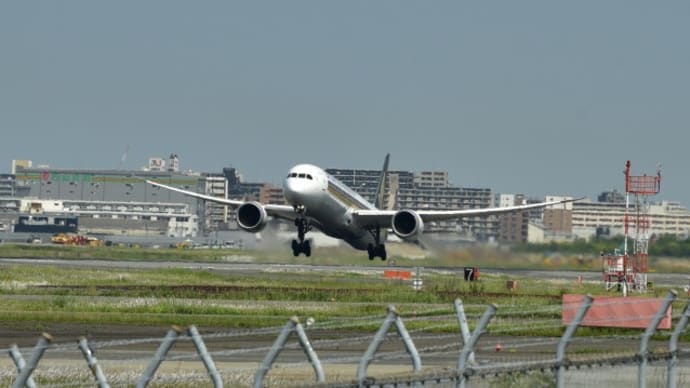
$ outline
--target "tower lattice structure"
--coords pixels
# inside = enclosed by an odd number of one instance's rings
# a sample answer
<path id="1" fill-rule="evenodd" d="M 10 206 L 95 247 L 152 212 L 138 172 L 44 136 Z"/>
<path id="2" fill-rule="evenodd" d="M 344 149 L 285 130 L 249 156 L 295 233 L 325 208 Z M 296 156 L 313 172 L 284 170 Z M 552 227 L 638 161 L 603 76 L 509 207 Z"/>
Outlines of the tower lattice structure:
<path id="1" fill-rule="evenodd" d="M 648 261 L 648 253 L 651 221 L 650 214 L 650 197 L 659 193 L 661 181 L 661 171 L 659 166 L 656 175 L 631 175 L 631 162 L 627 161 L 625 167 L 625 180 L 626 202 L 624 221 L 624 239 L 623 252 L 617 252 L 612 255 L 605 256 L 604 279 L 608 288 L 623 281 L 634 289 L 644 291 L 647 287 Z M 632 251 L 629 250 L 632 241 Z"/>

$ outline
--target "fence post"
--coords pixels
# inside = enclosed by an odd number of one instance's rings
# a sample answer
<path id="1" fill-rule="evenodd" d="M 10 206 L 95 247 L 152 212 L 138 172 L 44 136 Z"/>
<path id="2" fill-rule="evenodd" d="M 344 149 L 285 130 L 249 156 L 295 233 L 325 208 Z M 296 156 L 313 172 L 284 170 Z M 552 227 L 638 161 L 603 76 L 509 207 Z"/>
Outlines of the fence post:
<path id="1" fill-rule="evenodd" d="M 646 388 L 646 368 L 648 361 L 648 343 L 651 337 L 655 332 L 660 322 L 668 309 L 677 296 L 677 292 L 674 290 L 670 290 L 662 303 L 662 306 L 652 319 L 641 339 L 639 354 L 640 360 L 638 371 L 638 388 Z"/>
<path id="2" fill-rule="evenodd" d="M 325 376 L 319 359 L 315 351 L 314 351 L 302 325 L 298 323 L 296 326 L 296 330 L 298 337 L 300 343 L 309 361 L 312 365 L 314 369 L 316 376 L 317 382 L 321 383 L 325 381 Z"/>
<path id="3" fill-rule="evenodd" d="M 13 360 L 17 369 L 18 373 L 20 373 L 22 369 L 26 367 L 26 364 L 20 351 L 16 344 L 13 344 L 9 350 L 9 354 Z M 29 388 L 36 388 L 36 384 L 30 375 L 26 382 L 25 386 Z"/>
<path id="4" fill-rule="evenodd" d="M 40 338 L 32 353 L 28 363 L 25 367 L 21 369 L 19 374 L 12 387 L 13 388 L 21 388 L 25 386 L 29 378 L 35 369 L 38 363 L 42 357 L 44 353 L 54 338 L 49 333 L 43 333 Z"/>
<path id="5" fill-rule="evenodd" d="M 155 374 L 158 368 L 164 359 L 169 350 L 172 348 L 182 330 L 177 326 L 173 326 L 169 331 L 159 347 L 154 357 L 149 364 L 147 368 L 135 388 L 145 388 L 149 383 Z"/>
<path id="6" fill-rule="evenodd" d="M 581 323 L 588 310 L 592 305 L 593 299 L 591 295 L 587 294 L 584 299 L 576 315 L 569 324 L 558 345 L 556 359 L 556 365 L 558 366 L 557 373 L 557 388 L 564 388 L 564 383 L 565 366 L 564 364 L 566 347 L 567 347 L 571 339 L 578 327 Z"/>
<path id="7" fill-rule="evenodd" d="M 466 383 L 466 377 L 465 375 L 466 365 L 470 352 L 471 354 L 479 338 L 484 332 L 486 327 L 497 311 L 497 306 L 491 303 L 484 312 L 470 338 L 464 345 L 459 358 L 457 370 L 458 378 L 457 387 L 464 388 Z"/>
<path id="8" fill-rule="evenodd" d="M 325 379 L 320 362 L 309 341 L 297 317 L 293 316 L 288 321 L 282 330 L 269 352 L 265 357 L 260 367 L 257 371 L 255 375 L 253 387 L 258 388 L 263 387 L 263 381 L 267 372 L 272 366 L 287 341 L 288 337 L 293 331 L 297 331 L 300 343 L 315 371 L 317 380 L 321 384 Z"/>
<path id="9" fill-rule="evenodd" d="M 374 355 L 378 350 L 391 326 L 395 324 L 397 330 L 403 341 L 407 351 L 412 358 L 413 368 L 415 372 L 421 371 L 421 360 L 415 346 L 398 313 L 393 305 L 389 305 L 387 309 L 388 313 L 382 325 L 375 335 L 367 350 L 360 361 L 357 372 L 358 386 L 363 387 L 366 381 L 366 373 L 368 366 L 373 359 Z"/>
<path id="10" fill-rule="evenodd" d="M 458 321 L 460 327 L 463 340 L 463 344 L 467 343 L 470 337 L 470 333 L 466 315 L 465 315 L 463 302 L 459 299 L 455 299 L 454 304 Z M 470 352 L 468 359 L 468 364 L 475 364 L 474 352 Z"/>
<path id="11" fill-rule="evenodd" d="M 209 354 L 205 345 L 195 325 L 191 325 L 187 330 L 188 334 L 191 338 L 201 359 L 204 364 L 211 379 L 213 383 L 215 388 L 222 388 L 223 386 L 222 380 L 217 370 L 213 360 Z"/>
<path id="12" fill-rule="evenodd" d="M 669 342 L 669 352 L 671 356 L 668 363 L 667 380 L 667 388 L 676 388 L 676 369 L 678 362 L 678 340 L 680 335 L 686 327 L 690 318 L 690 302 L 684 308 L 683 314 L 674 331 Z"/>
<path id="13" fill-rule="evenodd" d="M 82 337 L 78 342 L 78 346 L 82 352 L 86 360 L 89 367 L 97 381 L 99 388 L 109 388 L 109 385 L 103 372 L 99 365 L 95 354 L 89 346 L 86 338 Z"/>

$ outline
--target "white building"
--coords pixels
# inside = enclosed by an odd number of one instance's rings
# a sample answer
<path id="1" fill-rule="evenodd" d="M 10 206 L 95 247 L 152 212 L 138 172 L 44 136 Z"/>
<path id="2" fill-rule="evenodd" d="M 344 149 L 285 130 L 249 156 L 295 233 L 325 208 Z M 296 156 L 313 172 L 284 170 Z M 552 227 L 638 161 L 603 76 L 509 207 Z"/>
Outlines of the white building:
<path id="1" fill-rule="evenodd" d="M 586 199 L 572 204 L 572 227 L 574 235 L 581 238 L 590 238 L 596 235 L 597 228 L 608 229 L 610 235 L 624 235 L 625 203 L 594 202 Z M 663 201 L 659 203 L 649 204 L 649 234 L 666 235 L 673 235 L 686 238 L 690 233 L 690 212 L 678 202 Z M 633 235 L 635 224 L 635 213 L 631 205 L 631 212 L 629 220 L 630 229 L 629 233 Z"/>
<path id="2" fill-rule="evenodd" d="M 77 216 L 79 220 L 79 232 L 108 234 L 149 236 L 162 235 L 181 238 L 196 237 L 198 233 L 198 218 L 196 214 L 191 212 L 188 204 L 180 203 L 171 203 L 100 201 L 61 200 L 45 200 L 33 198 L 21 198 L 19 208 L 19 214 L 64 215 Z"/>

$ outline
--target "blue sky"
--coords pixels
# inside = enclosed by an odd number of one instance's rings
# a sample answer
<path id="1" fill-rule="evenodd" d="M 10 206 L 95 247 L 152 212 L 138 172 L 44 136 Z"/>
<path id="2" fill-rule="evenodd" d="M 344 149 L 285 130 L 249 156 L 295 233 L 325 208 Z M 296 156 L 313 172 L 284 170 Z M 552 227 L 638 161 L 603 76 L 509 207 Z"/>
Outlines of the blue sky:
<path id="1" fill-rule="evenodd" d="M 125 167 L 139 168 L 151 157 L 178 153 L 184 169 L 216 171 L 231 164 L 251 180 L 279 182 L 290 166 L 304 161 L 327 167 L 379 168 L 386 152 L 392 153 L 392 169 L 449 171 L 453 184 L 540 196 L 547 194 L 595 195 L 604 189 L 623 188 L 624 161 L 631 159 L 634 174 L 655 173 L 658 162 L 663 166 L 662 198 L 690 204 L 690 2 L 684 1 L 347 1 L 9 1 L 0 3 L 0 164 L 0 171 L 9 171 L 11 159 L 27 159 L 64 168 L 116 168 L 129 145 Z"/>

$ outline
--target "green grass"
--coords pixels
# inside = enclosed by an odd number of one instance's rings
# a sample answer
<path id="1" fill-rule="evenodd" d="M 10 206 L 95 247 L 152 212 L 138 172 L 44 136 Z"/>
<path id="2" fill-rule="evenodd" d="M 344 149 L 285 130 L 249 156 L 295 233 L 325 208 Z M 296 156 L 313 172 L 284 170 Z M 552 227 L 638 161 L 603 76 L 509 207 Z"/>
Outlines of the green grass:
<path id="1" fill-rule="evenodd" d="M 572 280 L 548 281 L 484 274 L 475 282 L 464 281 L 455 274 L 430 270 L 423 270 L 424 289 L 415 292 L 409 282 L 384 280 L 379 272 L 372 275 L 350 272 L 344 266 L 342 271 L 325 274 L 320 272 L 235 273 L 213 270 L 202 264 L 196 269 L 165 268 L 149 269 L 87 269 L 45 265 L 13 264 L 0 266 L 0 322 L 7 325 L 24 324 L 43 326 L 55 323 L 164 325 L 202 324 L 207 327 L 240 328 L 278 326 L 295 314 L 302 319 L 313 317 L 319 322 L 352 319 L 365 316 L 377 316 L 381 319 L 352 326 L 353 329 L 374 330 L 384 317 L 387 305 L 394 304 L 402 316 L 412 321 L 405 324 L 412 329 L 434 326 L 436 331 L 457 332 L 452 302 L 457 298 L 462 299 L 470 322 L 475 322 L 490 302 L 500 308 L 490 328 L 497 332 L 508 330 L 515 335 L 561 336 L 563 328 L 559 323 L 561 296 L 566 293 L 599 295 L 608 294 L 599 283 L 577 284 L 574 274 Z M 350 250 L 324 250 L 326 259 L 270 257 L 269 253 L 256 251 L 184 251 L 173 249 L 153 249 L 21 246 L 1 245 L 0 256 L 31 257 L 83 257 L 136 260 L 191 260 L 203 263 L 232 255 L 251 257 L 254 261 L 268 260 L 305 263 L 315 261 L 355 262 L 359 264 L 369 262 Z M 496 264 L 504 260 L 508 265 L 528 265 L 530 261 L 492 250 L 480 259 L 449 254 L 421 261 L 427 267 L 444 267 L 456 262 Z M 582 328 L 577 332 L 592 335 L 630 334 L 640 332 L 611 329 Z M 514 291 L 506 290 L 506 280 L 518 280 L 518 288 Z M 529 327 L 528 322 L 551 322 L 548 328 Z M 396 259 L 397 264 L 404 265 L 406 260 L 416 266 L 421 260 Z M 653 295 L 663 296 L 669 290 L 657 287 Z M 674 303 L 674 311 L 681 311 L 683 301 Z"/>

